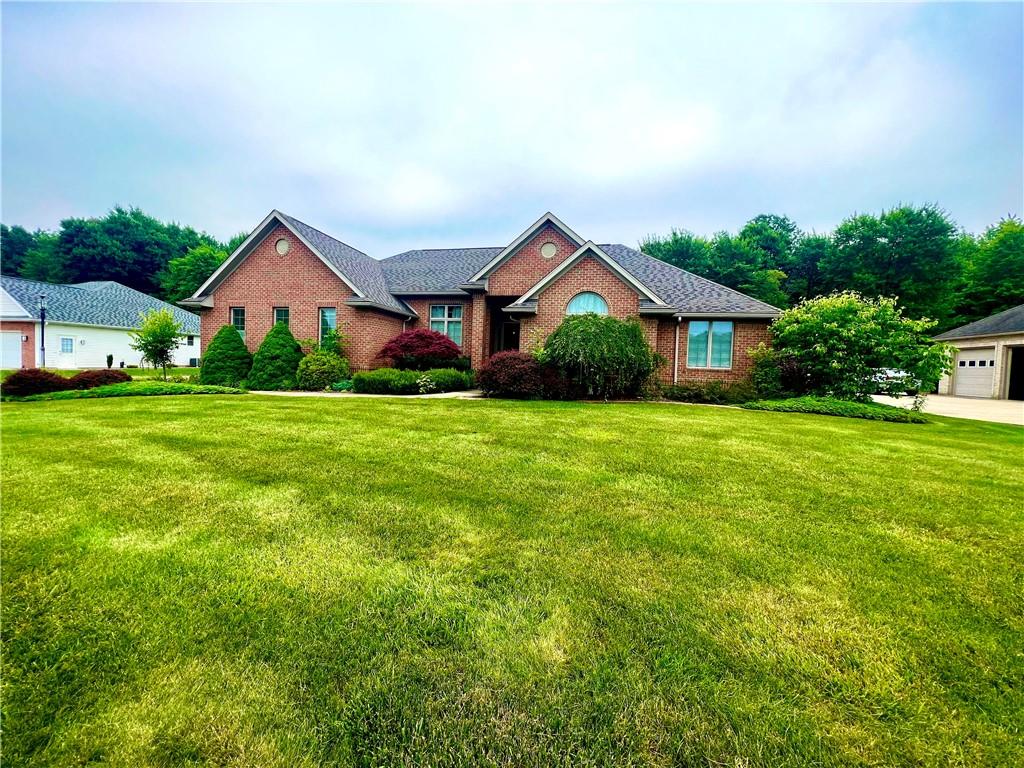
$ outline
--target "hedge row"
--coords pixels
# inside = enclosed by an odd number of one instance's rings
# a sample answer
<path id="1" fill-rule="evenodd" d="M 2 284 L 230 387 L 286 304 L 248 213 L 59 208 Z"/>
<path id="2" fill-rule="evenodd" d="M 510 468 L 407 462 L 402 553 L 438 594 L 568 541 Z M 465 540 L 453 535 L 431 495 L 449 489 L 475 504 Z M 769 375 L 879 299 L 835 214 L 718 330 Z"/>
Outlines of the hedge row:
<path id="1" fill-rule="evenodd" d="M 107 385 L 85 390 L 75 390 L 55 391 L 24 397 L 23 401 L 41 401 L 143 396 L 178 395 L 237 394 L 245 393 L 241 389 L 217 386 L 166 382 L 158 381 L 134 381 Z"/>
<path id="2" fill-rule="evenodd" d="M 807 396 L 782 400 L 763 400 L 744 403 L 741 407 L 754 410 L 815 414 L 902 423 L 927 423 L 927 419 L 918 412 L 883 404 L 847 401 L 833 398 Z"/>
<path id="3" fill-rule="evenodd" d="M 352 379 L 352 387 L 355 392 L 363 394 L 382 394 L 403 395 L 426 394 L 439 392 L 462 391 L 473 387 L 473 374 L 451 368 L 422 371 L 402 370 L 391 368 L 381 368 L 370 371 L 356 373 Z"/>
<path id="4" fill-rule="evenodd" d="M 87 390 L 99 386 L 132 381 L 131 376 L 119 370 L 107 369 L 88 370 L 82 371 L 68 378 L 44 369 L 33 368 L 15 371 L 5 380 L 0 388 L 4 396 L 23 397 L 67 390 Z"/>

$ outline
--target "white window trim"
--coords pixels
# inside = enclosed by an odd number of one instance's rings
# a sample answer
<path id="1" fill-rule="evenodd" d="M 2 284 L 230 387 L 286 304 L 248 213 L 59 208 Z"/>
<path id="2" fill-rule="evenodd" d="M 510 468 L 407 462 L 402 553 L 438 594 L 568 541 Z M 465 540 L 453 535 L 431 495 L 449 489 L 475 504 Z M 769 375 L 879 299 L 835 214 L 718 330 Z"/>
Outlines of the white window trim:
<path id="1" fill-rule="evenodd" d="M 600 294 L 595 291 L 589 290 L 581 291 L 571 298 L 566 305 L 565 313 L 566 317 L 587 314 L 596 314 L 600 316 L 608 316 L 610 313 L 610 308 L 607 300 Z M 570 307 L 574 301 L 584 295 L 590 295 L 598 297 L 604 305 L 604 311 L 601 313 L 593 313 L 589 312 L 579 313 L 570 313 Z"/>
<path id="2" fill-rule="evenodd" d="M 61 336 L 59 337 L 60 349 L 60 354 L 74 354 L 74 347 L 75 337 Z M 70 344 L 70 350 L 66 351 L 64 349 L 64 342 L 69 340 Z"/>
<path id="3" fill-rule="evenodd" d="M 687 326 L 686 368 L 689 370 L 703 370 L 726 371 L 732 370 L 735 353 L 735 322 L 731 320 L 707 320 L 705 321 L 690 321 Z M 711 366 L 713 339 L 712 328 L 713 322 L 729 322 L 732 327 L 730 337 L 730 361 L 728 366 Z M 693 322 L 708 322 L 708 340 L 706 354 L 706 365 L 700 366 L 694 366 L 689 364 L 690 338 L 690 329 Z"/>
<path id="4" fill-rule="evenodd" d="M 452 338 L 448 333 L 448 328 L 450 324 L 458 324 L 460 327 L 460 342 L 457 344 L 462 347 L 462 340 L 464 340 L 464 335 L 465 327 L 463 323 L 465 312 L 465 305 L 458 303 L 454 304 L 429 304 L 427 321 L 429 329 L 433 330 L 432 326 L 436 322 L 444 322 L 444 330 L 440 332 L 450 339 Z M 459 307 L 461 312 L 460 318 L 448 318 L 449 310 L 454 307 Z M 444 318 L 433 318 L 433 309 L 436 307 L 444 307 Z"/>

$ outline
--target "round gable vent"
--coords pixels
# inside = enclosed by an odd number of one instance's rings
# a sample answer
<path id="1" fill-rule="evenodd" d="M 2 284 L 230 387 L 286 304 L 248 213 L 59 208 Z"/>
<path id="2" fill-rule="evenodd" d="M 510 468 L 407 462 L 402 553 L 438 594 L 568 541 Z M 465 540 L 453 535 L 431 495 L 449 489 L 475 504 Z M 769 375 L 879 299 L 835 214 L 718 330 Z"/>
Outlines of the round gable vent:
<path id="1" fill-rule="evenodd" d="M 275 248 L 278 254 L 282 256 L 286 255 L 289 251 L 290 247 L 290 243 L 286 238 L 281 238 L 276 241 Z"/>
<path id="2" fill-rule="evenodd" d="M 541 254 L 544 258 L 549 259 L 553 258 L 557 253 L 557 247 L 555 243 L 551 242 L 546 242 L 541 247 Z"/>

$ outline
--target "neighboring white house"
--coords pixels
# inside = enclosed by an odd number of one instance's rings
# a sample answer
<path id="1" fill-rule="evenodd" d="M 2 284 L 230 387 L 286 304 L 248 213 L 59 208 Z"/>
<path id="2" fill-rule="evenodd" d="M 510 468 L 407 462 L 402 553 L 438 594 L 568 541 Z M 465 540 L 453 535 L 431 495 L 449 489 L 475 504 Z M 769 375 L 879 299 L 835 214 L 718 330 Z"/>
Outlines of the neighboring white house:
<path id="1" fill-rule="evenodd" d="M 957 350 L 951 374 L 940 379 L 938 393 L 969 397 L 1024 400 L 1024 304 L 941 334 L 935 339 L 953 345 Z"/>
<path id="2" fill-rule="evenodd" d="M 141 354 L 130 347 L 129 331 L 137 329 L 144 314 L 153 310 L 166 309 L 171 311 L 182 328 L 181 342 L 174 356 L 174 364 L 181 366 L 197 365 L 199 355 L 199 319 L 197 315 L 112 281 L 101 281 L 72 284 L 53 284 L 3 276 L 0 284 L 0 369 L 40 367 L 44 366 L 40 315 L 41 303 L 45 303 L 45 367 L 67 369 L 106 367 L 106 355 L 113 355 L 113 368 L 142 365 Z"/>

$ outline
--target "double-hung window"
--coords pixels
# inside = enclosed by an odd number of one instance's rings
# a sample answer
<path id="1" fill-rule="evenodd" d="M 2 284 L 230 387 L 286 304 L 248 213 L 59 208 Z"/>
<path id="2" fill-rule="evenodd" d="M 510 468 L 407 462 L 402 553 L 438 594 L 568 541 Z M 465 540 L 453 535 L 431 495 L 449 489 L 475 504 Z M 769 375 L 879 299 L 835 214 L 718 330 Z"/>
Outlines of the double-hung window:
<path id="1" fill-rule="evenodd" d="M 244 341 L 245 337 L 245 307 L 232 307 L 230 310 L 230 318 L 232 326 L 237 330 Z"/>
<path id="2" fill-rule="evenodd" d="M 430 305 L 430 329 L 445 335 L 455 343 L 461 346 L 462 340 L 462 328 L 463 308 L 461 304 L 453 305 Z"/>
<path id="3" fill-rule="evenodd" d="M 691 368 L 703 368 L 730 369 L 732 364 L 733 323 L 729 321 L 690 321 L 689 326 L 687 352 L 687 366 Z"/>
<path id="4" fill-rule="evenodd" d="M 336 308 L 332 307 L 321 307 L 319 310 L 319 340 L 322 341 L 327 334 L 336 330 Z"/>
<path id="5" fill-rule="evenodd" d="M 285 325 L 289 325 L 290 317 L 289 307 L 274 307 L 273 312 L 273 316 L 274 324 L 280 323 L 284 323 Z"/>

